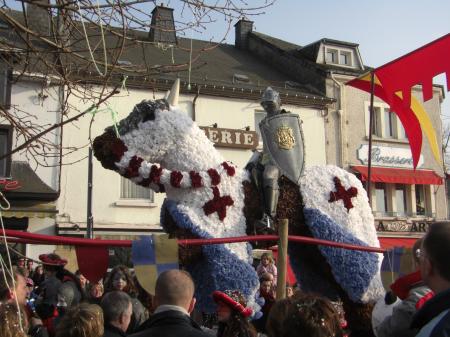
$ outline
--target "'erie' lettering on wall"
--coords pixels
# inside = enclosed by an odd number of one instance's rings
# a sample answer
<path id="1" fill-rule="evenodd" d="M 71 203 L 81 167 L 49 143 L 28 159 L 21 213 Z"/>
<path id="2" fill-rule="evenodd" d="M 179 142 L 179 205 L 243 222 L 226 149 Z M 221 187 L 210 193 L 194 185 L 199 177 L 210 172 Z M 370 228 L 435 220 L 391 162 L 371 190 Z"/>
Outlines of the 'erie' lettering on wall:
<path id="1" fill-rule="evenodd" d="M 228 129 L 222 128 L 204 127 L 200 127 L 205 133 L 209 140 L 214 143 L 215 146 L 220 147 L 240 148 L 247 149 L 253 149 L 257 148 L 258 144 L 258 134 L 254 131 L 247 131 L 239 129 Z"/>

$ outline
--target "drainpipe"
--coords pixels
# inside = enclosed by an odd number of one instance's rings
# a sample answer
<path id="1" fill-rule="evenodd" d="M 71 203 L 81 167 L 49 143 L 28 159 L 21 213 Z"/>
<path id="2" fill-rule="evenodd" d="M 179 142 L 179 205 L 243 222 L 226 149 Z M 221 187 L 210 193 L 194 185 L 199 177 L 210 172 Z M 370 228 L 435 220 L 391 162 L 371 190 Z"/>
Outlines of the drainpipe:
<path id="1" fill-rule="evenodd" d="M 193 114 L 192 119 L 195 123 L 196 119 L 196 100 L 198 99 L 200 92 L 200 86 L 197 86 L 197 92 L 193 100 L 192 105 L 192 110 Z"/>
<path id="2" fill-rule="evenodd" d="M 339 105 L 336 111 L 339 117 L 339 135 L 340 165 L 343 169 L 345 164 L 345 149 L 347 140 L 345 136 L 345 112 L 343 107 L 343 103 L 345 98 L 344 84 L 337 81 L 334 76 L 333 72 L 330 72 L 330 77 L 335 84 L 339 89 Z"/>

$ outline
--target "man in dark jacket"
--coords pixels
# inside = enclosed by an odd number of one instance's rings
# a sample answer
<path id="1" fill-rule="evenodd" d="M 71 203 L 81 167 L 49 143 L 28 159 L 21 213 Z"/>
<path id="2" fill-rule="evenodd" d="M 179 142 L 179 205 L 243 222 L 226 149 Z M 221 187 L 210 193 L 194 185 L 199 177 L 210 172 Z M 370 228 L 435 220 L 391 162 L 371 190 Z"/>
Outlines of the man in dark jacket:
<path id="1" fill-rule="evenodd" d="M 156 307 L 154 314 L 143 325 L 141 332 L 131 335 L 131 337 L 207 337 L 210 336 L 202 330 L 191 318 L 189 314 L 193 311 L 196 301 L 194 297 L 194 284 L 192 278 L 187 272 L 178 270 L 169 270 L 160 274 L 156 282 L 154 302 Z"/>
<path id="2" fill-rule="evenodd" d="M 101 305 L 104 316 L 104 333 L 103 337 L 126 337 L 126 332 L 130 323 L 132 314 L 132 302 L 130 297 L 127 293 L 120 291 L 113 291 L 106 294 L 101 301 Z"/>
<path id="3" fill-rule="evenodd" d="M 420 329 L 417 337 L 450 337 L 450 265 L 449 261 L 450 257 L 450 221 L 443 223 L 435 223 L 430 226 L 429 230 L 424 239 L 420 251 L 420 269 L 424 282 L 435 292 L 435 296 L 427 301 L 416 314 L 413 319 L 411 327 Z"/>

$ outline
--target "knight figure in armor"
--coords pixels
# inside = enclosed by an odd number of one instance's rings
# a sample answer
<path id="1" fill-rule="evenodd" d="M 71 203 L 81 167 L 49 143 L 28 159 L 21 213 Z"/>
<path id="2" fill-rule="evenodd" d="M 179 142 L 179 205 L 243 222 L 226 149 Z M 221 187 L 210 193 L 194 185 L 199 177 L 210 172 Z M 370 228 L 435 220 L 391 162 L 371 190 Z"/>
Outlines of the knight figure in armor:
<path id="1" fill-rule="evenodd" d="M 269 86 L 263 93 L 261 101 L 261 105 L 267 113 L 266 117 L 260 122 L 259 126 L 263 140 L 263 152 L 255 151 L 253 154 L 246 167 L 251 173 L 253 179 L 261 193 L 264 204 L 264 216 L 256 226 L 261 230 L 268 227 L 273 228 L 273 224 L 276 219 L 277 206 L 279 195 L 279 188 L 278 181 L 281 175 L 283 175 L 298 185 L 304 166 L 304 148 L 303 133 L 301 127 L 301 121 L 298 115 L 288 112 L 281 108 L 280 94 Z"/>

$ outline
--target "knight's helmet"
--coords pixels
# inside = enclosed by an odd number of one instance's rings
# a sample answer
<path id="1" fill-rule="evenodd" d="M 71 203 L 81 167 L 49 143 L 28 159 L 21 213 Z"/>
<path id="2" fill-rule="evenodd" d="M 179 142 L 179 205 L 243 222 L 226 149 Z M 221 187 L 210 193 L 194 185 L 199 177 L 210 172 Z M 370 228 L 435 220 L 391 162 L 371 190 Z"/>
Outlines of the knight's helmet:
<path id="1" fill-rule="evenodd" d="M 264 92 L 262 96 L 260 104 L 265 110 L 269 116 L 278 114 L 280 110 L 281 104 L 280 96 L 278 92 L 272 89 L 271 87 L 267 87 Z"/>

